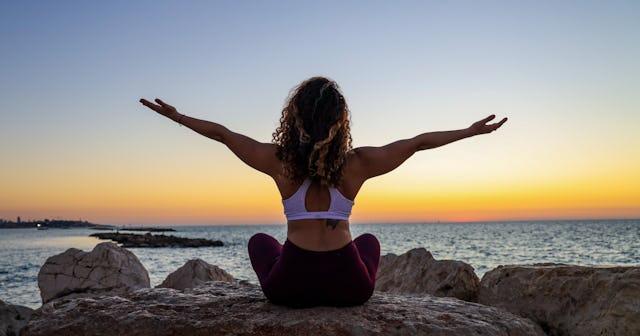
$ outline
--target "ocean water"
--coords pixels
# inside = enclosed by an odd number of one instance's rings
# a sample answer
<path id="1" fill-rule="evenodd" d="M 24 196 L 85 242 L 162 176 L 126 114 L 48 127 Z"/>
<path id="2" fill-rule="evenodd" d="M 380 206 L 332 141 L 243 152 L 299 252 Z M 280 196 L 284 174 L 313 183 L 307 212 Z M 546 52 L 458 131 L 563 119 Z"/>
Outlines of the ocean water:
<path id="1" fill-rule="evenodd" d="M 591 220 L 587 221 L 556 221 L 460 223 L 388 224 L 351 224 L 353 237 L 368 232 L 377 236 L 381 244 L 381 254 L 401 254 L 413 248 L 423 247 L 430 251 L 436 259 L 453 259 L 463 261 L 472 265 L 480 278 L 488 271 L 500 265 L 541 263 L 546 262 L 604 266 L 623 265 L 640 266 L 640 220 Z M 0 301 L 37 308 L 41 303 L 37 281 L 37 274 L 48 257 L 61 253 L 71 247 L 89 251 L 101 241 L 88 235 L 99 231 L 87 229 L 53 229 L 42 231 L 31 229 L 0 229 Z M 237 278 L 257 283 L 257 279 L 251 268 L 246 247 L 249 239 L 254 233 L 265 232 L 283 242 L 286 236 L 286 227 L 282 225 L 267 225 L 263 226 L 226 226 L 174 227 L 178 232 L 167 233 L 179 236 L 206 238 L 223 241 L 226 246 L 206 248 L 131 248 L 149 272 L 152 287 L 158 285 L 170 274 L 190 259 L 199 258 L 224 269 Z"/>

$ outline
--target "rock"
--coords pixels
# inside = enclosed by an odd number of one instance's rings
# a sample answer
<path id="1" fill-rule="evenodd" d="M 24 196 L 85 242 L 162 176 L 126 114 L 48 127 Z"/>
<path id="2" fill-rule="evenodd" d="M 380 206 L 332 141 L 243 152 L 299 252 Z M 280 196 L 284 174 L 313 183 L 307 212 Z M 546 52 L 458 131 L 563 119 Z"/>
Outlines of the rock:
<path id="1" fill-rule="evenodd" d="M 176 230 L 172 228 L 151 227 L 125 227 L 118 229 L 121 231 L 133 231 L 152 232 L 176 232 Z"/>
<path id="2" fill-rule="evenodd" d="M 21 329 L 26 325 L 34 310 L 23 306 L 7 304 L 0 299 L 0 336 L 11 336 L 18 335 Z"/>
<path id="3" fill-rule="evenodd" d="M 119 294 L 141 288 L 150 288 L 150 281 L 148 272 L 133 253 L 112 243 L 100 243 L 89 253 L 73 248 L 69 249 L 63 253 L 48 258 L 40 270 L 38 276 L 38 283 L 43 303 L 66 296 L 87 296 L 107 294 Z"/>
<path id="4" fill-rule="evenodd" d="M 440 297 L 452 297 L 471 302 L 475 301 L 479 284 L 479 280 L 472 267 L 464 262 L 451 260 L 435 260 L 429 251 L 423 248 L 415 248 L 401 255 L 389 254 L 381 256 L 375 290 L 393 293 L 416 294 L 428 294 Z"/>
<path id="5" fill-rule="evenodd" d="M 168 275 L 166 279 L 157 287 L 162 288 L 171 288 L 181 290 L 200 286 L 209 281 L 215 281 L 234 282 L 235 279 L 227 272 L 217 266 L 211 265 L 200 259 L 188 260 L 187 263 L 174 272 Z"/>
<path id="6" fill-rule="evenodd" d="M 405 296 L 383 293 L 375 293 L 371 300 L 363 306 L 345 308 L 319 307 L 303 309 L 293 309 L 269 304 L 257 285 L 243 285 L 235 283 L 211 282 L 205 286 L 181 291 L 165 288 L 143 289 L 118 297 L 80 298 L 58 300 L 47 304 L 36 311 L 24 331 L 24 335 L 129 335 L 134 333 L 139 336 L 176 335 L 323 335 L 484 335 L 505 336 L 544 335 L 540 327 L 528 320 L 494 308 L 450 298 L 437 298 L 430 296 Z"/>
<path id="7" fill-rule="evenodd" d="M 640 267 L 609 267 L 603 268 L 550 264 L 539 264 L 531 266 L 501 266 L 485 274 L 480 284 L 478 302 L 500 308 L 531 319 L 540 325 L 550 335 L 574 335 L 578 336 L 601 335 L 640 335 Z"/>
<path id="8" fill-rule="evenodd" d="M 157 235 L 154 235 L 150 233 L 144 234 L 126 234 L 115 232 L 108 232 L 106 233 L 96 233 L 89 235 L 92 237 L 96 237 L 100 239 L 116 241 L 126 248 L 135 247 L 151 248 L 166 247 L 213 247 L 224 246 L 223 242 L 218 240 L 214 241 L 201 238 L 187 238 L 161 234 Z"/>

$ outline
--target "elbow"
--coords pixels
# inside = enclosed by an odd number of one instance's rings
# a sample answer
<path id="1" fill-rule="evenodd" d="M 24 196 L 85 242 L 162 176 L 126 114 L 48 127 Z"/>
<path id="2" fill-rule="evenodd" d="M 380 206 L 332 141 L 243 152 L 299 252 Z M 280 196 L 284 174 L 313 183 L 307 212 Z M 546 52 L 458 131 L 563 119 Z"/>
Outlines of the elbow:
<path id="1" fill-rule="evenodd" d="M 210 138 L 221 143 L 226 144 L 226 139 L 220 134 L 214 134 L 210 136 Z"/>
<path id="2" fill-rule="evenodd" d="M 220 125 L 214 125 L 216 126 L 210 128 L 206 133 L 206 136 L 213 140 L 217 141 L 224 144 L 227 144 L 229 136 L 230 131 L 224 127 Z"/>
<path id="3" fill-rule="evenodd" d="M 438 145 L 434 143 L 428 142 L 423 142 L 425 143 L 421 143 L 417 146 L 416 151 L 420 151 L 434 148 L 438 147 Z"/>

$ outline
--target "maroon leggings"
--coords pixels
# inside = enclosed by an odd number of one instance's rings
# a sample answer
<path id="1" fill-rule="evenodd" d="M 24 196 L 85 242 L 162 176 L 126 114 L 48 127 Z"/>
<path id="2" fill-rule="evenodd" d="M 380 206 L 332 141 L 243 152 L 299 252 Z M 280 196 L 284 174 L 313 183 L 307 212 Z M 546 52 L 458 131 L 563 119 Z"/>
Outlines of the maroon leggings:
<path id="1" fill-rule="evenodd" d="M 342 248 L 336 250 L 319 252 L 302 249 L 287 240 L 282 246 L 275 238 L 263 233 L 258 233 L 251 238 L 248 244 L 249 255 L 253 268 L 256 273 L 263 291 L 268 300 L 275 304 L 299 308 L 317 306 L 351 306 L 364 304 L 373 293 L 380 254 L 379 242 L 374 235 L 363 234 Z"/>

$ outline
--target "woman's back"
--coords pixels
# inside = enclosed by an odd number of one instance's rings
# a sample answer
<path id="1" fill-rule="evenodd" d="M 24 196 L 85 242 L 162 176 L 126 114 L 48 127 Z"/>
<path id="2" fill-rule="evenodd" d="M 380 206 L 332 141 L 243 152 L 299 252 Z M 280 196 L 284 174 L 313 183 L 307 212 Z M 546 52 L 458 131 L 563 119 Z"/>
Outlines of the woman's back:
<path id="1" fill-rule="evenodd" d="M 323 251 L 334 250 L 344 246 L 352 240 L 350 232 L 348 219 L 341 219 L 347 210 L 350 215 L 353 198 L 348 198 L 344 190 L 323 185 L 318 181 L 312 181 L 308 179 L 301 181 L 295 181 L 284 178 L 276 181 L 281 194 L 284 211 L 287 218 L 287 236 L 293 243 L 302 248 L 313 251 Z M 342 206 L 341 211 L 336 211 L 335 208 Z"/>
<path id="2" fill-rule="evenodd" d="M 310 213 L 326 214 L 321 218 L 289 219 L 287 223 L 288 232 L 287 237 L 299 247 L 314 251 L 323 251 L 334 250 L 344 246 L 352 240 L 348 218 L 357 195 L 367 176 L 359 155 L 362 149 L 356 149 L 349 152 L 346 158 L 342 178 L 338 185 L 333 187 L 324 184 L 319 181 L 312 181 L 308 179 L 301 181 L 293 180 L 282 175 L 274 179 L 279 190 L 284 204 L 286 214 L 287 201 L 291 201 L 294 196 L 302 203 L 297 206 Z M 345 209 L 337 209 L 340 205 Z M 336 211 L 341 214 L 336 216 Z"/>

